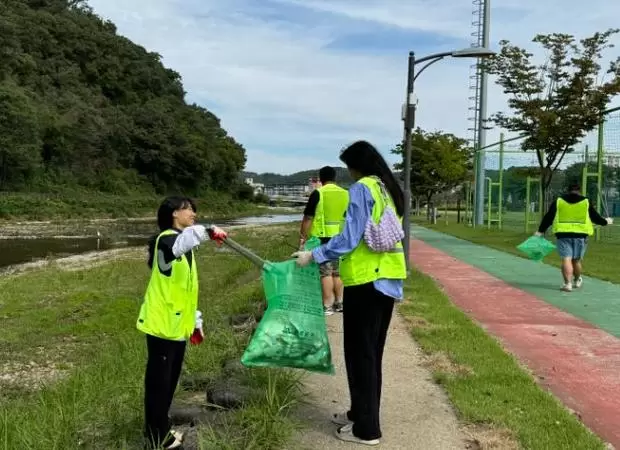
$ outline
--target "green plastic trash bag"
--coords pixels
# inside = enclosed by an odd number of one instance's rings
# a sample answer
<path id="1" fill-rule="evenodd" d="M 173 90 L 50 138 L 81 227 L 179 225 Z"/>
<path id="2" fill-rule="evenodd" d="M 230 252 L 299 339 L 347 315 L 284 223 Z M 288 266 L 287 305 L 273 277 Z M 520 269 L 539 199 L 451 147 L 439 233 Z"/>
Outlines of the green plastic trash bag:
<path id="1" fill-rule="evenodd" d="M 531 259 L 537 261 L 541 261 L 556 248 L 555 244 L 549 241 L 542 236 L 531 236 L 519 245 L 516 247 L 521 251 L 527 255 Z"/>
<path id="2" fill-rule="evenodd" d="M 315 262 L 301 269 L 293 259 L 285 262 L 267 263 L 263 270 L 263 283 L 267 304 L 267 308 L 241 359 L 242 364 L 249 367 L 282 367 L 297 368 L 320 373 L 335 374 L 323 311 L 320 279 L 318 266 Z"/>
<path id="3" fill-rule="evenodd" d="M 320 239 L 317 237 L 313 236 L 305 242 L 304 246 L 304 250 L 312 250 L 317 247 L 321 245 Z"/>

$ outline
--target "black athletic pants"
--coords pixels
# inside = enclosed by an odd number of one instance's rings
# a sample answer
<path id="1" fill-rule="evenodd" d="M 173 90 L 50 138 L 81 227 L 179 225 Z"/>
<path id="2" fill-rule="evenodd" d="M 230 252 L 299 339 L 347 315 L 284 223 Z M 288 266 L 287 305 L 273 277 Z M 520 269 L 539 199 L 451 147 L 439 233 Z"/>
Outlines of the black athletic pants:
<path id="1" fill-rule="evenodd" d="M 373 283 L 344 288 L 344 309 L 343 314 L 344 352 L 351 402 L 351 408 L 348 412 L 348 418 L 354 422 L 353 433 L 356 437 L 366 440 L 377 439 L 381 437 L 380 421 L 379 416 L 382 381 L 382 358 L 388 330 L 394 307 L 394 299 L 384 295 L 375 289 Z"/>
<path id="2" fill-rule="evenodd" d="M 145 415 L 145 437 L 150 444 L 156 448 L 161 445 L 170 445 L 175 439 L 165 439 L 170 430 L 169 411 L 180 375 L 186 347 L 186 341 L 173 341 L 146 335 L 148 355 L 145 378 L 145 395 L 144 399 Z"/>

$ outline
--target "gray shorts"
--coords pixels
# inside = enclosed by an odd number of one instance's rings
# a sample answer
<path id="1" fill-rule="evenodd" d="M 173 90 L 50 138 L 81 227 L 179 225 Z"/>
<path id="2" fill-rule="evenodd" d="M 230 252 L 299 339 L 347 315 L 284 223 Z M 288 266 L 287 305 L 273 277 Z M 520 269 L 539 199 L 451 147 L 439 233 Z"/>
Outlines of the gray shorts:
<path id="1" fill-rule="evenodd" d="M 334 261 L 327 261 L 319 265 L 320 276 L 321 278 L 328 277 L 339 277 L 339 259 Z"/>
<path id="2" fill-rule="evenodd" d="M 558 238 L 556 243 L 558 252 L 561 258 L 570 258 L 573 260 L 581 260 L 585 255 L 587 247 L 587 238 Z"/>

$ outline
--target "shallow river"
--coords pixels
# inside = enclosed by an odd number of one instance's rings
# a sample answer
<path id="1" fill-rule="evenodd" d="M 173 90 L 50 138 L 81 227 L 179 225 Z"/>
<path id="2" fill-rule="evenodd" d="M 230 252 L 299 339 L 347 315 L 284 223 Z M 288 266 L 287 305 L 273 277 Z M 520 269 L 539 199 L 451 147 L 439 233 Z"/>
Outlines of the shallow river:
<path id="1" fill-rule="evenodd" d="M 144 245 L 156 230 L 152 221 L 127 221 L 111 222 L 91 222 L 82 224 L 70 229 L 58 225 L 55 231 L 55 225 L 46 224 L 43 236 L 38 233 L 20 233 L 16 236 L 12 236 L 0 227 L 0 267 L 23 263 L 49 257 L 60 257 L 97 250 L 103 250 L 122 247 Z M 214 221 L 218 226 L 253 225 L 287 223 L 301 220 L 301 213 L 297 214 L 266 215 L 246 217 L 235 219 Z M 32 224 L 28 226 L 35 228 Z"/>

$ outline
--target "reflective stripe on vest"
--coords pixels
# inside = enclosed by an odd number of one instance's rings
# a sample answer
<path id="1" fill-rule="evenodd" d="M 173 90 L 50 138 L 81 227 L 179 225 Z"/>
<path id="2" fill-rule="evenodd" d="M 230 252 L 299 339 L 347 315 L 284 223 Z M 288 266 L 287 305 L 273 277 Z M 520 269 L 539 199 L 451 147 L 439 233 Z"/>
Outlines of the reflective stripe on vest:
<path id="1" fill-rule="evenodd" d="M 319 200 L 313 220 L 310 235 L 317 237 L 332 237 L 340 233 L 344 225 L 345 217 L 345 213 L 348 206 L 349 198 L 348 191 L 333 183 L 329 183 L 318 189 L 319 196 Z"/>
<path id="2" fill-rule="evenodd" d="M 387 252 L 376 253 L 370 250 L 363 238 L 357 247 L 349 254 L 340 259 L 340 276 L 344 286 L 355 286 L 373 282 L 379 279 L 406 279 L 406 272 L 405 257 L 401 241 L 397 243 L 394 249 Z M 365 177 L 358 181 L 369 189 L 374 201 L 372 213 L 372 221 L 378 223 L 387 204 L 396 210 L 392 199 L 383 195 L 378 181 L 372 177 Z"/>
<path id="3" fill-rule="evenodd" d="M 557 207 L 552 229 L 554 233 L 576 233 L 590 235 L 594 234 L 594 227 L 589 216 L 589 200 L 585 199 L 579 202 L 571 204 L 560 198 L 555 202 Z"/>
<path id="4" fill-rule="evenodd" d="M 171 273 L 169 277 L 160 273 L 158 262 L 158 245 L 160 237 L 177 233 L 173 230 L 166 230 L 157 237 L 153 258 L 151 277 L 149 281 L 136 325 L 139 331 L 161 338 L 171 340 L 184 340 L 189 338 L 194 329 L 198 298 L 198 276 L 193 251 L 189 254 L 192 259 L 191 267 L 185 254 L 171 262 Z"/>

